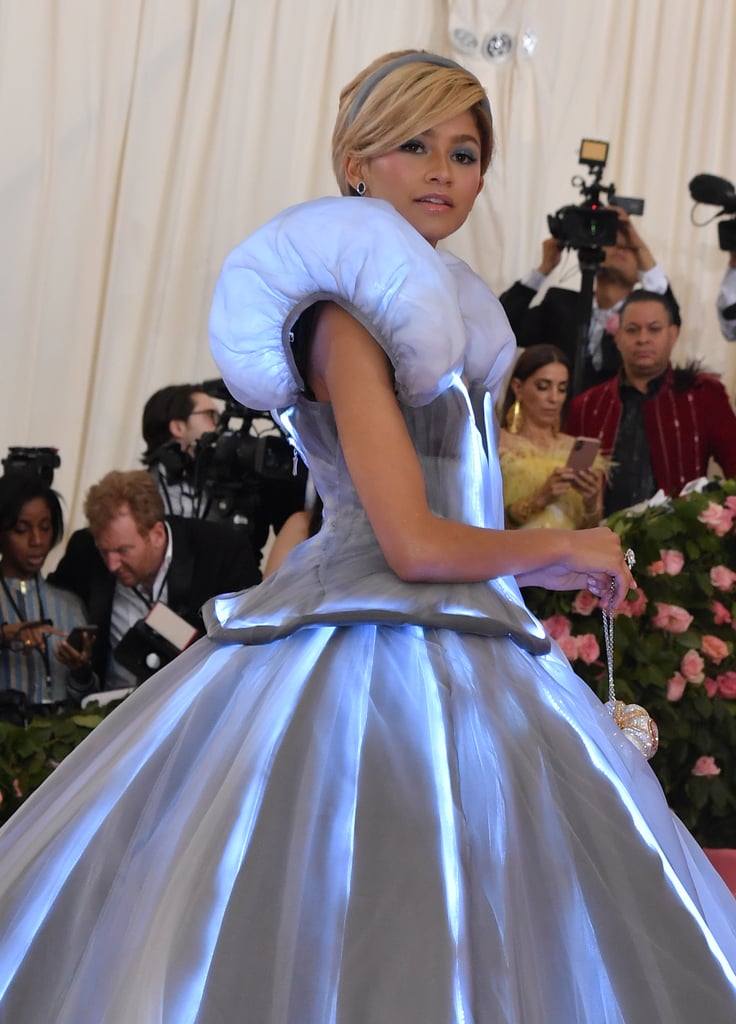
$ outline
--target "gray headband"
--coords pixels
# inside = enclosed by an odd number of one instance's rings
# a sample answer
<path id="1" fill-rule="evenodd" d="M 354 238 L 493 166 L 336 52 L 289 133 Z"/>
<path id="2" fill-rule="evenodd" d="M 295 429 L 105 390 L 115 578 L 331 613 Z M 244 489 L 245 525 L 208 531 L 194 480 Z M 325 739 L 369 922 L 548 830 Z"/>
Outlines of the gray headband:
<path id="1" fill-rule="evenodd" d="M 347 126 L 351 125 L 368 96 L 378 83 L 394 70 L 411 63 L 422 63 L 460 70 L 474 77 L 467 69 L 451 59 L 425 51 L 415 51 L 398 57 L 390 61 L 375 71 L 364 81 L 354 99 L 347 117 Z M 492 122 L 491 106 L 488 98 L 485 94 L 483 99 L 479 101 L 482 108 Z M 480 81 L 476 78 L 477 83 L 482 87 Z"/>

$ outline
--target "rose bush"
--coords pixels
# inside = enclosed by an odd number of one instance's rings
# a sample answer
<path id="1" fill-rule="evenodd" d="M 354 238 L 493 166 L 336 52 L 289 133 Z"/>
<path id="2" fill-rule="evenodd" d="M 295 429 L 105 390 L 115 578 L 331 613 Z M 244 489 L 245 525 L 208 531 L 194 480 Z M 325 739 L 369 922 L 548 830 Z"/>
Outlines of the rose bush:
<path id="1" fill-rule="evenodd" d="M 615 620 L 614 663 L 617 698 L 644 706 L 658 723 L 661 746 L 651 762 L 672 808 L 704 846 L 736 848 L 736 480 L 710 482 L 700 491 L 614 514 L 606 522 L 637 555 L 635 575 L 639 589 L 631 592 Z M 605 701 L 608 687 L 600 603 L 588 591 L 557 593 L 527 587 L 523 595 L 571 660 L 574 669 Z"/>

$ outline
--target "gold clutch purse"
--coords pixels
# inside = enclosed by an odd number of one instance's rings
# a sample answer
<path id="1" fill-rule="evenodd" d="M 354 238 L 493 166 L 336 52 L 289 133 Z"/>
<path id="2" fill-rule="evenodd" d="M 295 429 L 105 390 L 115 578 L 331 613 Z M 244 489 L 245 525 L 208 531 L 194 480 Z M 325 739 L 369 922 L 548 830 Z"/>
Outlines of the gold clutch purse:
<path id="1" fill-rule="evenodd" d="M 647 759 L 651 759 L 658 747 L 658 729 L 655 722 L 644 708 L 636 704 L 627 704 L 614 698 L 613 701 L 609 700 L 606 705 L 615 722 L 627 737 Z"/>

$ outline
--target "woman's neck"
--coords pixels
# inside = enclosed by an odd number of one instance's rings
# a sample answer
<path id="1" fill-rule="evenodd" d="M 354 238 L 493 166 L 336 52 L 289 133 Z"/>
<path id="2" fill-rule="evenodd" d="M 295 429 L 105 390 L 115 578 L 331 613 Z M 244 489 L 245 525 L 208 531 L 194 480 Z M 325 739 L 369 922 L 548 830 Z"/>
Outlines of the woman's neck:
<path id="1" fill-rule="evenodd" d="M 8 580 L 14 580 L 24 582 L 28 582 L 32 580 L 36 577 L 37 573 L 24 573 L 20 570 L 6 569 L 0 561 L 0 576 Z"/>
<path id="2" fill-rule="evenodd" d="M 557 431 L 547 426 L 541 426 L 532 424 L 527 421 L 522 424 L 517 436 L 522 437 L 529 441 L 537 447 L 542 448 L 550 447 L 554 442 L 557 436 Z"/>

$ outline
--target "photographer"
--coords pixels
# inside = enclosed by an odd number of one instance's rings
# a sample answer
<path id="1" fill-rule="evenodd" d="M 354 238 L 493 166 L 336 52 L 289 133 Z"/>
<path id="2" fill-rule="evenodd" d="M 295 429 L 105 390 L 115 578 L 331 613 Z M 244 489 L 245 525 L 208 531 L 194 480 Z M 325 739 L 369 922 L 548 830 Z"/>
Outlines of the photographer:
<path id="1" fill-rule="evenodd" d="M 306 468 L 296 460 L 293 451 L 269 413 L 246 409 L 231 396 L 220 378 L 196 384 L 174 385 L 161 389 L 149 398 L 144 409 L 142 431 L 147 447 L 142 460 L 156 481 L 168 514 L 224 522 L 244 530 L 258 560 L 272 528 L 277 533 L 290 514 L 304 508 Z M 214 404 L 221 403 L 221 413 Z"/>
<path id="2" fill-rule="evenodd" d="M 151 476 L 143 471 L 111 472 L 89 490 L 83 507 L 90 527 L 75 532 L 57 569 L 51 577 L 53 582 L 76 593 L 86 604 L 93 621 L 99 626 L 93 650 L 93 663 L 105 689 L 134 685 L 137 680 L 113 658 L 113 652 L 124 636 L 160 602 L 199 631 L 203 627 L 199 609 L 209 599 L 221 593 L 239 591 L 259 582 L 261 578 L 251 548 L 240 531 L 228 524 L 165 515 L 163 501 Z"/>
<path id="3" fill-rule="evenodd" d="M 666 296 L 675 314 L 675 323 L 680 324 L 679 309 L 666 276 L 627 214 L 622 208 L 612 205 L 605 208 L 617 210 L 618 226 L 615 246 L 602 246 L 604 257 L 595 274 L 593 302 L 588 331 L 588 342 L 582 374 L 582 390 L 611 378 L 620 368 L 621 360 L 614 341 L 619 313 L 625 299 L 637 287 Z M 499 296 L 516 336 L 517 344 L 523 348 L 542 343 L 555 345 L 565 353 L 572 368 L 575 364 L 580 295 L 575 290 L 557 287 L 549 288 L 539 305 L 529 308 L 532 300 L 561 259 L 563 245 L 552 236 L 543 242 L 541 264 Z"/>
<path id="4" fill-rule="evenodd" d="M 729 261 L 725 275 L 721 283 L 719 294 L 717 298 L 716 307 L 721 331 L 724 338 L 730 341 L 736 341 L 736 250 L 729 253 Z"/>
<path id="5" fill-rule="evenodd" d="M 716 302 L 716 310 L 722 335 L 728 341 L 736 340 L 736 217 L 730 216 L 736 213 L 736 189 L 729 179 L 707 173 L 698 173 L 691 179 L 688 186 L 691 198 L 695 201 L 696 206 L 691 214 L 691 220 L 698 226 L 705 226 L 702 222 L 696 221 L 694 215 L 698 204 L 720 207 L 720 210 L 704 223 L 710 223 L 717 218 L 728 218 L 719 221 L 718 227 L 719 249 L 729 254 L 729 260 Z"/>
<path id="6" fill-rule="evenodd" d="M 207 515 L 207 496 L 193 481 L 194 457 L 199 439 L 206 433 L 214 431 L 218 424 L 220 414 L 212 398 L 196 384 L 180 384 L 167 386 L 155 392 L 146 402 L 142 418 L 142 435 L 147 447 L 141 460 L 155 479 L 169 515 L 203 518 Z"/>

